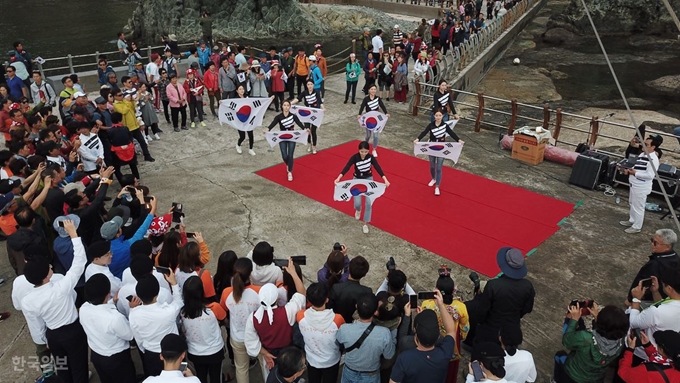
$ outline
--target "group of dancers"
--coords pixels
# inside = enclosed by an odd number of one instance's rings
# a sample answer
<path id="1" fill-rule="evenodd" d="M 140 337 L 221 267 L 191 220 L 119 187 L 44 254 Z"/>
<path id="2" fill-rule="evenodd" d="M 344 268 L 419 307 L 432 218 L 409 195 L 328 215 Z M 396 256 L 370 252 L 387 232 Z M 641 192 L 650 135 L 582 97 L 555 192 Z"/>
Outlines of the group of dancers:
<path id="1" fill-rule="evenodd" d="M 315 88 L 313 80 L 307 80 L 306 88 L 297 99 L 282 101 L 282 112 L 275 117 L 268 127 L 264 129 L 264 133 L 271 131 L 278 124 L 280 131 L 294 131 L 296 125 L 302 130 L 307 130 L 309 147 L 306 151 L 317 154 L 317 126 L 309 123 L 303 124 L 296 114 L 291 112 L 291 106 L 301 101 L 307 107 L 325 110 L 320 92 Z M 442 80 L 433 98 L 431 123 L 413 140 L 415 144 L 429 134 L 429 142 L 446 142 L 446 135 L 450 136 L 453 142 L 463 143 L 447 123 L 451 113 L 456 121 L 459 118 L 448 89 L 448 84 Z M 377 160 L 378 155 L 377 150 L 379 139 L 379 133 L 373 129 L 366 128 L 365 140 L 359 143 L 358 152 L 350 157 L 347 163 L 333 183 L 337 184 L 353 165 L 353 179 L 373 180 L 373 168 L 382 179 L 387 188 L 390 184 Z M 377 94 L 377 86 L 372 84 L 368 90 L 368 94 L 363 100 L 359 109 L 358 118 L 365 112 L 381 111 L 389 118 L 389 114 L 382 100 Z M 296 147 L 296 141 L 280 141 L 279 146 L 283 161 L 286 167 L 288 181 L 293 181 L 294 152 Z M 429 156 L 431 180 L 427 183 L 429 187 L 435 186 L 434 194 L 439 197 L 444 157 Z M 372 211 L 372 204 L 370 199 L 365 199 L 362 231 L 368 234 Z M 250 154 L 254 156 L 253 147 L 253 131 L 244 132 L 239 130 L 239 140 L 236 147 L 238 154 L 242 153 L 240 146 L 248 133 Z M 353 196 L 356 220 L 361 220 L 362 200 L 363 194 Z M 236 92 L 238 98 L 246 97 L 245 90 L 240 85 Z M 371 150 L 369 142 L 372 136 L 373 142 L 373 149 Z"/>

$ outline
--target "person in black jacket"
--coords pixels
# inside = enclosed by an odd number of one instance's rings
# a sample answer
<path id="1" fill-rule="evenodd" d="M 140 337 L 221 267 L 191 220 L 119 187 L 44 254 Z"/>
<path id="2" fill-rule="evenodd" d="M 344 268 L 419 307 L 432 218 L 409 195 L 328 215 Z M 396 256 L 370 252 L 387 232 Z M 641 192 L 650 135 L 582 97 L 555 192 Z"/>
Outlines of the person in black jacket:
<path id="1" fill-rule="evenodd" d="M 356 256 L 350 261 L 349 268 L 349 276 L 347 282 L 337 283 L 333 285 L 329 293 L 329 301 L 326 307 L 343 316 L 346 324 L 354 322 L 353 315 L 356 310 L 356 306 L 357 298 L 363 294 L 373 294 L 371 287 L 361 285 L 360 281 L 369 272 L 369 263 L 363 256 Z"/>
<path id="2" fill-rule="evenodd" d="M 15 211 L 14 216 L 18 226 L 18 230 L 7 238 L 7 244 L 8 250 L 12 250 L 14 256 L 16 260 L 17 270 L 17 275 L 23 275 L 25 263 L 23 258 L 24 252 L 28 246 L 32 245 L 42 250 L 38 253 L 45 255 L 48 261 L 52 262 L 51 252 L 49 248 L 44 234 L 41 229 L 41 225 L 38 221 L 43 219 L 29 206 L 22 206 Z"/>
<path id="3" fill-rule="evenodd" d="M 673 247 L 677 240 L 677 235 L 672 229 L 660 229 L 656 231 L 651 239 L 651 246 L 652 254 L 649 256 L 649 260 L 641 267 L 633 281 L 627 297 L 626 305 L 629 306 L 633 299 L 630 290 L 638 286 L 640 281 L 651 278 L 653 276 L 659 279 L 662 270 L 668 268 L 676 268 L 680 267 L 680 256 L 674 251 Z M 654 301 L 650 290 L 648 288 L 641 300 L 648 302 Z M 667 295 L 662 291 L 664 290 L 659 288 L 659 292 L 664 299 Z"/>
<path id="4" fill-rule="evenodd" d="M 132 174 L 136 179 L 140 178 L 139 172 L 137 166 L 137 161 L 132 138 L 132 134 L 127 127 L 121 125 L 123 118 L 121 113 L 115 112 L 111 114 L 111 120 L 112 124 L 111 128 L 106 131 L 108 139 L 110 143 L 112 154 L 111 154 L 115 177 L 123 187 L 121 167 L 128 165 Z"/>
<path id="5" fill-rule="evenodd" d="M 349 170 L 354 165 L 354 179 L 362 179 L 373 180 L 372 168 L 373 166 L 378 173 L 382 178 L 387 188 L 390 184 L 375 157 L 369 154 L 369 144 L 365 141 L 359 142 L 359 152 L 351 157 L 339 175 L 334 182 L 337 186 L 341 179 Z M 366 198 L 364 214 L 364 224 L 362 229 L 364 234 L 369 233 L 368 224 L 371 220 L 372 204 L 370 199 Z M 364 195 L 360 194 L 354 196 L 355 219 L 359 220 L 361 217 L 361 200 Z"/>
<path id="6" fill-rule="evenodd" d="M 477 329 L 477 335 L 486 339 L 498 339 L 500 329 L 506 325 L 520 326 L 521 317 L 533 311 L 535 291 L 531 282 L 526 279 L 527 271 L 524 256 L 519 249 L 508 247 L 503 247 L 497 253 L 497 263 L 503 274 L 499 277 L 488 281 L 481 296 L 480 306 L 480 325 Z"/>
<path id="7" fill-rule="evenodd" d="M 104 222 L 101 215 L 104 204 L 104 199 L 112 180 L 110 178 L 114 172 L 114 167 L 109 167 L 101 172 L 101 178 L 90 183 L 84 192 L 74 189 L 65 194 L 64 199 L 69 208 L 71 214 L 77 215 L 80 219 L 80 224 L 78 229 L 78 233 L 82 240 L 84 245 L 88 245 L 101 240 L 100 229 Z M 91 202 L 87 193 L 96 191 L 96 195 Z"/>

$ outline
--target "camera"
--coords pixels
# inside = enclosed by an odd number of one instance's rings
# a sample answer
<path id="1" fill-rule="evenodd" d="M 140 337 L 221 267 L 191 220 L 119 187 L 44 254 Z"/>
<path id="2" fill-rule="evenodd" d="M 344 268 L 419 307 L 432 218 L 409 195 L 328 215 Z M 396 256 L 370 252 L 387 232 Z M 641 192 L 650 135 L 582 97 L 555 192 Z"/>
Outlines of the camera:
<path id="1" fill-rule="evenodd" d="M 185 217 L 185 215 L 183 212 L 182 204 L 180 203 L 173 202 L 172 205 L 173 209 L 172 218 L 172 222 L 181 222 L 183 217 Z"/>
<path id="2" fill-rule="evenodd" d="M 569 305 L 570 307 L 574 307 L 578 306 L 581 310 L 581 316 L 590 315 L 589 307 L 590 308 L 594 307 L 593 306 L 594 302 L 593 300 L 586 300 L 580 301 L 576 299 L 571 301 Z"/>
<path id="3" fill-rule="evenodd" d="M 339 242 L 335 242 L 337 243 L 334 243 L 333 248 L 334 251 L 342 251 L 342 246 Z"/>
<path id="4" fill-rule="evenodd" d="M 396 270 L 396 263 L 393 257 L 389 257 L 389 259 L 386 263 L 386 267 L 388 271 L 395 270 Z"/>
<path id="5" fill-rule="evenodd" d="M 306 265 L 306 255 L 297 255 L 295 256 L 291 256 L 291 258 L 294 264 L 299 265 Z M 276 258 L 272 262 L 277 266 L 282 268 L 288 265 L 288 259 L 284 259 Z"/>

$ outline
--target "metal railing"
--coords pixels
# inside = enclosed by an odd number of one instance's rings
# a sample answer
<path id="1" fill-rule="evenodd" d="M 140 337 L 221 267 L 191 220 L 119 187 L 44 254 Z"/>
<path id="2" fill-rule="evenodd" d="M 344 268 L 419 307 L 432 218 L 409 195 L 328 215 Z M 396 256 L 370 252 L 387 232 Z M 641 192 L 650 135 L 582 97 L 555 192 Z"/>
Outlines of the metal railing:
<path id="1" fill-rule="evenodd" d="M 502 17 L 488 21 L 485 27 L 480 31 L 472 35 L 463 43 L 454 48 L 446 54 L 439 55 L 435 70 L 430 74 L 428 84 L 436 84 L 441 80 L 451 80 L 469 64 L 476 59 L 479 55 L 502 35 L 505 31 L 525 14 L 527 10 L 534 6 L 537 0 L 521 0 Z M 412 96 L 410 106 L 415 109 L 419 104 L 419 99 Z"/>
<path id="2" fill-rule="evenodd" d="M 449 89 L 450 96 L 456 106 L 475 118 L 461 117 L 474 122 L 474 131 L 479 132 L 482 128 L 489 129 L 510 135 L 519 127 L 527 125 L 538 126 L 551 131 L 556 146 L 565 146 L 576 147 L 581 143 L 585 143 L 601 152 L 617 157 L 623 157 L 623 153 L 617 153 L 607 149 L 614 146 L 620 146 L 627 147 L 631 138 L 635 135 L 635 126 L 606 120 L 612 115 L 602 117 L 580 115 L 563 111 L 562 108 L 551 108 L 549 104 L 538 106 L 486 95 L 482 93 L 475 93 Z M 415 81 L 415 97 L 423 100 L 421 104 L 413 108 L 413 115 L 417 116 L 420 111 L 430 112 L 434 93 L 438 89 L 437 85 Z M 647 127 L 647 132 L 661 135 L 666 138 L 675 140 L 679 138 L 673 134 L 653 129 Z M 465 96 L 458 100 L 454 99 L 454 92 Z M 623 128 L 626 133 L 621 133 Z"/>

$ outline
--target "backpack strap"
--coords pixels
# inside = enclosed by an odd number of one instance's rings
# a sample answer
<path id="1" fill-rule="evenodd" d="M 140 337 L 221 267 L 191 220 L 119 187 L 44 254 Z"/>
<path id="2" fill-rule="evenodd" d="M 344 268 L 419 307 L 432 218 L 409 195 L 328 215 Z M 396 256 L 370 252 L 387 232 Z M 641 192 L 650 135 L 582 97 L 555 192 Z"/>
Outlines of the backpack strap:
<path id="1" fill-rule="evenodd" d="M 668 377 L 661 366 L 655 363 L 647 363 L 646 365 L 654 370 L 658 371 L 661 375 L 665 382 L 666 383 L 670 383 L 670 381 Z"/>
<path id="2" fill-rule="evenodd" d="M 371 323 L 362 334 L 358 340 L 352 345 L 348 348 L 345 349 L 344 352 L 347 353 L 356 349 L 360 348 L 363 343 L 365 340 L 370 334 L 375 326 L 375 324 Z"/>

